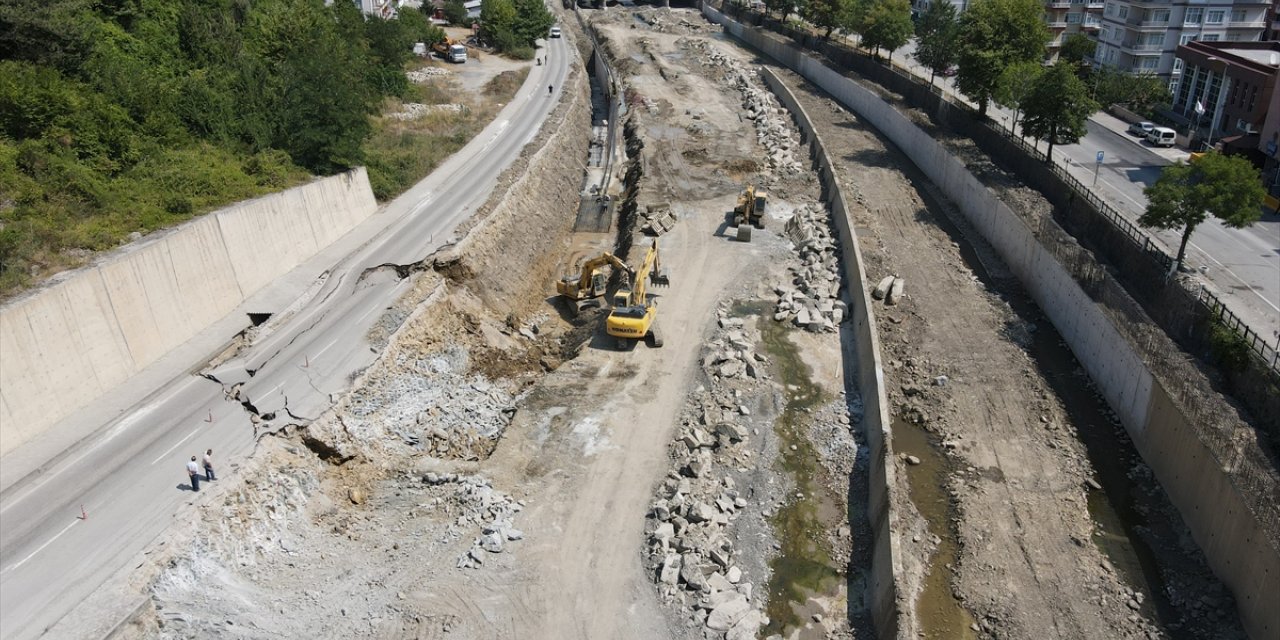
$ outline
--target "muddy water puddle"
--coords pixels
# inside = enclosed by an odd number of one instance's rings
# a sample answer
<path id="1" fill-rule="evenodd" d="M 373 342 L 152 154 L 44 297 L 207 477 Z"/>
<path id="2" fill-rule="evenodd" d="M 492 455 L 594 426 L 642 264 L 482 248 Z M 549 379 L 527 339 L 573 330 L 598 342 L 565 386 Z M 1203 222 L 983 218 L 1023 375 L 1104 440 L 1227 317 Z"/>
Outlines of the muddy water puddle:
<path id="1" fill-rule="evenodd" d="M 969 640 L 978 637 L 971 627 L 976 621 L 954 596 L 951 587 L 952 572 L 960 559 L 956 533 L 951 524 L 956 516 L 955 506 L 950 499 L 946 488 L 951 469 L 949 461 L 936 447 L 926 430 L 894 417 L 893 428 L 894 450 L 899 453 L 913 455 L 920 460 L 920 464 L 905 466 L 910 499 L 926 521 L 929 533 L 939 539 L 938 547 L 929 562 L 922 590 L 917 603 L 917 617 L 920 622 L 921 638 Z"/>
<path id="2" fill-rule="evenodd" d="M 767 586 L 769 597 L 766 611 L 770 622 L 761 633 L 762 637 L 777 633 L 786 634 L 806 624 L 812 598 L 842 598 L 845 579 L 826 547 L 826 534 L 841 525 L 847 508 L 842 494 L 831 491 L 817 480 L 819 456 L 806 434 L 809 412 L 828 400 L 813 379 L 809 366 L 802 361 L 798 347 L 787 337 L 792 329 L 770 318 L 771 306 L 768 302 L 755 301 L 735 304 L 731 313 L 737 317 L 756 316 L 765 351 L 772 361 L 773 373 L 782 384 L 786 400 L 786 407 L 775 423 L 774 430 L 779 439 L 779 464 L 795 483 L 795 495 L 769 519 L 781 551 L 770 563 L 771 577 Z"/>

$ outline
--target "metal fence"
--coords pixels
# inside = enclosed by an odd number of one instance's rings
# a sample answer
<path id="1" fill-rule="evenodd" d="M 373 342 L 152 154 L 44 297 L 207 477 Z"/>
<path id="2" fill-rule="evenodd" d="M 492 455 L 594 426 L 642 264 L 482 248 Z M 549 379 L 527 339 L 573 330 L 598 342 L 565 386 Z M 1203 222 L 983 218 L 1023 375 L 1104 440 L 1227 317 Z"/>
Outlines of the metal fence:
<path id="1" fill-rule="evenodd" d="M 1111 226 L 1119 230 L 1141 254 L 1156 262 L 1161 269 L 1172 274 L 1175 257 L 1170 254 L 1146 232 L 1122 215 L 1095 191 L 1070 174 L 1066 166 L 1054 161 L 1051 165 L 1054 174 L 1078 197 L 1091 204 Z M 1280 337 L 1270 343 L 1229 308 L 1223 300 L 1202 286 L 1191 300 L 1202 307 L 1199 311 L 1239 337 L 1248 347 L 1251 353 L 1275 379 L 1280 380 Z M 740 17 L 749 17 L 754 24 L 765 26 L 812 50 L 820 52 L 809 43 L 818 35 L 778 21 L 766 15 L 737 4 L 726 2 L 719 8 L 727 13 Z M 946 92 L 940 85 L 935 85 L 898 64 L 891 64 L 885 69 L 904 80 L 926 89 L 948 104 L 949 108 L 960 109 L 976 117 L 977 113 L 972 106 Z M 1011 129 L 998 122 L 987 120 L 981 125 L 1001 135 L 1031 156 L 1043 162 L 1047 160 L 1045 154 Z M 828 40 L 824 45 L 855 55 L 867 55 L 852 46 Z"/>

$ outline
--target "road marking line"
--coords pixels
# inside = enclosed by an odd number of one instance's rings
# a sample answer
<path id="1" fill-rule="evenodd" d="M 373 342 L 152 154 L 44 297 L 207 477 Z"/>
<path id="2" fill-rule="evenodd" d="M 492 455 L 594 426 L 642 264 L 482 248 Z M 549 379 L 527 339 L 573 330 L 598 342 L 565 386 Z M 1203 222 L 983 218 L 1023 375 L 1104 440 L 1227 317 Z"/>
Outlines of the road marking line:
<path id="1" fill-rule="evenodd" d="M 197 429 L 192 431 L 189 435 L 184 438 L 167 450 L 154 460 L 151 464 L 153 466 L 166 457 L 176 449 L 200 431 Z"/>
<path id="2" fill-rule="evenodd" d="M 53 543 L 78 523 L 82 521 L 78 518 L 57 534 L 47 541 L 26 557 L 14 564 L 0 570 L 0 574 L 7 573 L 20 567 Z"/>
<path id="3" fill-rule="evenodd" d="M 56 470 L 44 475 L 30 486 L 26 488 L 26 492 L 13 499 L 0 510 L 0 515 L 16 506 L 30 496 L 35 494 L 37 489 L 60 476 L 67 470 L 72 468 L 82 460 L 99 449 L 110 441 L 131 428 L 145 416 L 169 401 L 192 384 L 198 382 L 198 378 L 189 377 L 183 382 L 172 389 L 162 397 L 157 399 L 117 420 L 116 424 L 110 428 L 106 437 L 96 442 L 70 461 L 60 465 Z"/>

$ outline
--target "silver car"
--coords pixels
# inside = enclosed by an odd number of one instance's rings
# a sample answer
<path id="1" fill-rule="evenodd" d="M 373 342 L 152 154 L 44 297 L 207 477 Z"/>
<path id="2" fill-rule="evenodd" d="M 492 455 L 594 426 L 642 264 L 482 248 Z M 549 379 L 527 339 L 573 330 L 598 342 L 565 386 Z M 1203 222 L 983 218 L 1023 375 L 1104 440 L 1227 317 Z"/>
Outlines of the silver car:
<path id="1" fill-rule="evenodd" d="M 1141 138 L 1145 138 L 1155 127 L 1154 123 L 1145 121 L 1132 123 L 1128 128 L 1128 132 Z"/>

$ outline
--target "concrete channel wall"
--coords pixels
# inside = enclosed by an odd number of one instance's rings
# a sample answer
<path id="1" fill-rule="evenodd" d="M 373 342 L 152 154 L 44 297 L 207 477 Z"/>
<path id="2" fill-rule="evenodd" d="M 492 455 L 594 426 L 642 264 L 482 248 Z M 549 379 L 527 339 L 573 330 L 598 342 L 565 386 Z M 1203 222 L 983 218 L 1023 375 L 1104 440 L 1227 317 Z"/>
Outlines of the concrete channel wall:
<path id="1" fill-rule="evenodd" d="M 896 529 L 897 519 L 891 495 L 896 489 L 891 427 L 878 335 L 861 252 L 853 222 L 846 207 L 841 186 L 827 151 L 807 114 L 788 87 L 768 68 L 761 71 L 766 83 L 795 118 L 804 138 L 810 145 L 824 193 L 839 235 L 845 284 L 852 299 L 850 314 L 857 365 L 857 380 L 864 407 L 863 425 L 870 453 L 868 518 L 874 535 L 868 603 L 879 638 L 893 638 L 898 635 L 900 616 L 898 579 L 902 571 L 900 551 L 892 531 Z"/>
<path id="2" fill-rule="evenodd" d="M 1135 445 L 1179 511 L 1215 573 L 1233 591 L 1244 627 L 1252 638 L 1275 638 L 1280 632 L 1280 608 L 1274 605 L 1275 588 L 1280 581 L 1280 551 L 1233 482 L 1229 462 L 1224 466 L 1198 436 L 1191 419 L 1181 411 L 1128 340 L 1069 273 L 1039 241 L 1031 228 L 970 173 L 964 164 L 902 114 L 868 90 L 784 42 L 777 41 L 703 7 L 705 12 L 734 36 L 784 64 L 823 89 L 893 142 L 937 185 L 996 250 L 1059 331 L 1126 428 Z"/>
<path id="3" fill-rule="evenodd" d="M 0 307 L 0 455 L 6 454 L 41 433 L 67 415 L 104 394 L 235 309 L 250 295 L 323 249 L 378 209 L 364 167 L 352 171 L 228 207 L 122 248 L 94 264 L 57 278 L 56 282 Z"/>

